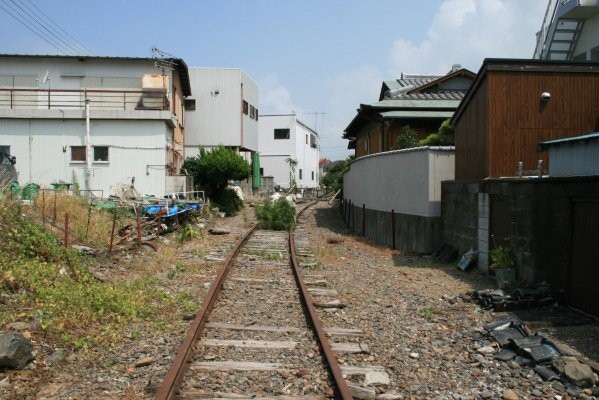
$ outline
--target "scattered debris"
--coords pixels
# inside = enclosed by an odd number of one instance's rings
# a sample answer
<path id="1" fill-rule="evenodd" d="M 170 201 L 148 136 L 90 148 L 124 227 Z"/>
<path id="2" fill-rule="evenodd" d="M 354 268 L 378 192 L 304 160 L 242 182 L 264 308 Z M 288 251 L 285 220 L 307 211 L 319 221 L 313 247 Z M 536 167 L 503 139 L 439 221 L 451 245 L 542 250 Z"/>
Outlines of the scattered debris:
<path id="1" fill-rule="evenodd" d="M 229 234 L 232 232 L 228 229 L 220 228 L 211 228 L 207 231 L 211 234 L 214 235 L 224 235 Z"/>
<path id="2" fill-rule="evenodd" d="M 466 252 L 460 259 L 458 262 L 458 267 L 463 271 L 467 270 L 469 268 L 475 264 L 477 260 L 478 252 L 472 248 Z"/>
<path id="3" fill-rule="evenodd" d="M 595 386 L 599 379 L 590 366 L 581 362 L 575 357 L 566 355 L 553 343 L 542 335 L 534 334 L 516 317 L 511 317 L 484 325 L 483 329 L 494 339 L 501 349 L 497 353 L 492 353 L 493 347 L 480 348 L 476 351 L 482 354 L 492 354 L 493 358 L 504 362 L 512 361 L 522 367 L 530 366 L 544 381 L 557 381 L 567 387 L 572 386 L 572 391 L 579 392 L 584 388 L 591 388 Z M 513 398 L 509 392 L 505 398 Z"/>
<path id="4" fill-rule="evenodd" d="M 492 309 L 495 311 L 503 311 L 520 310 L 548 306 L 558 303 L 562 297 L 560 294 L 553 294 L 546 285 L 532 288 L 518 288 L 510 290 L 500 289 L 488 289 L 471 292 L 472 299 L 486 309 Z"/>

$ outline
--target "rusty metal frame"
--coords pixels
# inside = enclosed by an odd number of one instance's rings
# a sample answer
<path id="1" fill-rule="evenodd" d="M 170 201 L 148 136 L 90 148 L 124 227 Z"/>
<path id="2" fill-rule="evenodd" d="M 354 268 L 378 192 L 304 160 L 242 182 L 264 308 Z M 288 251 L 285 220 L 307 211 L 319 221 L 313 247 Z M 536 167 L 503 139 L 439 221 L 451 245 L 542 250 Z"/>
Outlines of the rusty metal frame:
<path id="1" fill-rule="evenodd" d="M 189 364 L 190 359 L 193 353 L 194 344 L 203 331 L 205 324 L 222 288 L 223 283 L 235 258 L 244 244 L 256 229 L 258 225 L 254 225 L 237 244 L 234 250 L 223 263 L 199 311 L 189 329 L 187 335 L 182 343 L 172 364 L 156 394 L 156 399 L 165 400 L 172 399 L 178 389 Z"/>
<path id="2" fill-rule="evenodd" d="M 342 372 L 330 345 L 323 328 L 317 313 L 302 277 L 300 267 L 296 257 L 294 236 L 293 231 L 289 231 L 289 245 L 291 256 L 291 263 L 295 278 L 300 290 L 303 301 L 308 311 L 310 322 L 318 338 L 320 346 L 323 352 L 336 387 L 335 399 L 352 400 L 353 397 L 351 391 L 343 377 Z M 298 216 L 310 207 L 316 203 L 315 201 L 299 211 Z"/>

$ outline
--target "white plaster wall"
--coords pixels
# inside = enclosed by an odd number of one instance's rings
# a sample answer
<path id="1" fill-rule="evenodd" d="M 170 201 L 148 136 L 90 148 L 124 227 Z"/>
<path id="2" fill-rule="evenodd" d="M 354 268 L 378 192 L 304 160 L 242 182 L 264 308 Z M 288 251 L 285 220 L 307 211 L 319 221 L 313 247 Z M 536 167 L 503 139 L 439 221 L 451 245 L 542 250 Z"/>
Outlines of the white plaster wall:
<path id="1" fill-rule="evenodd" d="M 354 205 L 358 206 L 365 205 L 367 209 L 386 211 L 393 210 L 398 213 L 431 217 L 440 216 L 441 187 L 439 183 L 443 180 L 454 180 L 454 147 L 422 147 L 418 148 L 394 151 L 365 156 L 353 161 L 350 170 L 344 175 L 344 198 L 351 200 Z"/>

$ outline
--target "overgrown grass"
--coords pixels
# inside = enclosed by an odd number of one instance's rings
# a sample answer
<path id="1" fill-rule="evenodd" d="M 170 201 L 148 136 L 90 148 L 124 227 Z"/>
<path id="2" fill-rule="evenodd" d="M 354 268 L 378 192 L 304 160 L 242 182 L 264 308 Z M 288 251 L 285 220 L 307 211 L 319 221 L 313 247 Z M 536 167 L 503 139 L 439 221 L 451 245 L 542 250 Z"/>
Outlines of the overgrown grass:
<path id="1" fill-rule="evenodd" d="M 257 205 L 255 209 L 256 216 L 260 222 L 260 227 L 263 229 L 280 230 L 291 230 L 295 224 L 295 207 L 286 200 L 282 198 L 273 203 L 273 202 L 267 199 L 262 206 Z"/>
<path id="2" fill-rule="evenodd" d="M 3 294 L 3 301 L 10 303 L 12 307 L 3 307 L 0 313 L 0 323 L 4 324 L 17 320 L 26 320 L 35 321 L 40 328 L 50 334 L 55 334 L 74 347 L 83 347 L 90 342 L 102 342 L 103 336 L 107 336 L 114 327 L 135 319 L 149 315 L 157 297 L 148 278 L 140 279 L 129 282 L 103 283 L 96 280 L 85 267 L 87 260 L 75 252 L 67 250 L 59 244 L 56 238 L 39 225 L 33 223 L 23 215 L 20 203 L 3 199 L 0 204 L 0 290 Z M 82 338 L 90 332 L 77 333 L 87 331 L 92 324 L 100 324 L 104 329 L 96 331 L 89 340 Z"/>

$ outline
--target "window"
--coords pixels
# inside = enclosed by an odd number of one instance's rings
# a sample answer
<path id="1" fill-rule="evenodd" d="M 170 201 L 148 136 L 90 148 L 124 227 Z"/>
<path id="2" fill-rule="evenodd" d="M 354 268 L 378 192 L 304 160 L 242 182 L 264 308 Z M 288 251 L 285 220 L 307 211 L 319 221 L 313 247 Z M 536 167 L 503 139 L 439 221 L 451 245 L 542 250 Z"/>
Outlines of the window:
<path id="1" fill-rule="evenodd" d="M 284 129 L 274 129 L 274 139 L 289 139 L 290 137 L 290 129 L 286 128 Z"/>
<path id="2" fill-rule="evenodd" d="M 85 162 L 86 160 L 86 147 L 84 146 L 71 146 L 71 161 L 76 162 Z"/>
<path id="3" fill-rule="evenodd" d="M 184 107 L 186 111 L 195 111 L 196 109 L 196 100 L 194 99 L 184 99 Z"/>
<path id="4" fill-rule="evenodd" d="M 255 120 L 258 121 L 258 110 L 256 107 L 255 112 Z"/>
<path id="5" fill-rule="evenodd" d="M 248 102 L 244 100 L 243 101 L 243 113 L 247 115 L 248 113 Z"/>
<path id="6" fill-rule="evenodd" d="M 313 182 L 315 178 L 315 174 L 313 170 L 311 173 L 311 179 Z"/>
<path id="7" fill-rule="evenodd" d="M 108 146 L 94 146 L 93 149 L 93 160 L 99 162 L 107 162 L 109 161 L 108 156 Z"/>
<path id="8" fill-rule="evenodd" d="M 261 167 L 260 170 L 260 176 L 263 176 L 264 174 L 264 168 Z"/>
<path id="9" fill-rule="evenodd" d="M 316 148 L 317 146 L 316 138 L 314 134 L 313 136 L 311 133 L 310 138 L 310 145 L 312 148 Z"/>
<path id="10" fill-rule="evenodd" d="M 250 113 L 249 115 L 251 119 L 254 119 L 255 115 L 255 110 L 254 106 L 250 105 Z"/>
<path id="11" fill-rule="evenodd" d="M 10 155 L 10 146 L 6 145 L 0 145 L 0 153 L 3 153 L 7 155 Z"/>
<path id="12" fill-rule="evenodd" d="M 302 169 L 299 169 L 299 179 L 301 180 L 303 176 L 303 172 Z"/>
<path id="13" fill-rule="evenodd" d="M 308 144 L 308 137 L 309 137 L 307 133 L 305 136 L 305 143 Z"/>

